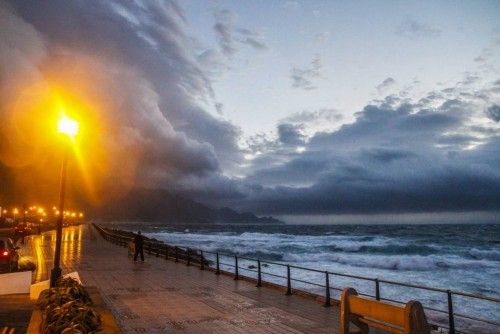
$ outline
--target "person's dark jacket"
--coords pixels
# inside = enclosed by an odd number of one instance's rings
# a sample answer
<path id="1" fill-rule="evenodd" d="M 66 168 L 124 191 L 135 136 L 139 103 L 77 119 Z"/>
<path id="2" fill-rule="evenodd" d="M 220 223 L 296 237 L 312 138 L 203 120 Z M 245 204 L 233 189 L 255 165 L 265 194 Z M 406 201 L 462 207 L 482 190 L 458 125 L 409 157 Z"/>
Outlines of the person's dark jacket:
<path id="1" fill-rule="evenodd" d="M 134 239 L 134 243 L 136 248 L 138 249 L 143 247 L 143 242 L 144 240 L 142 235 L 138 234 L 137 234 Z"/>

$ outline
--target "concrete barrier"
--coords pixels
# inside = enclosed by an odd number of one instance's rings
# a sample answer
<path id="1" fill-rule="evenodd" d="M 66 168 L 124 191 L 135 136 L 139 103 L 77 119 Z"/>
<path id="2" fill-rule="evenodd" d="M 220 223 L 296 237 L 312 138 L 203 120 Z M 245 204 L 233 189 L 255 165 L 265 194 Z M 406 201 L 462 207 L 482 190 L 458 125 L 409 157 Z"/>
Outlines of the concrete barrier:
<path id="1" fill-rule="evenodd" d="M 18 272 L 3 274 L 0 275 L 0 295 L 12 294 L 23 293 L 29 293 L 31 284 L 32 276 L 32 271 L 26 271 L 24 272 Z"/>

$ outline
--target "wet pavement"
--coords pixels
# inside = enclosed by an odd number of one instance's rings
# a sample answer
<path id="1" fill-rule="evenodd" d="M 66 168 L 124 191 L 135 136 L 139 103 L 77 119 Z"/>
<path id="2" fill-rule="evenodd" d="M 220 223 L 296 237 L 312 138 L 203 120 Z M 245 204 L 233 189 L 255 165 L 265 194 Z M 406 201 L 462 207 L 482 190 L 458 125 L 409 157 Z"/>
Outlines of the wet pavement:
<path id="1" fill-rule="evenodd" d="M 7 326 L 11 328 L 15 328 L 16 332 L 14 333 L 25 333 L 34 307 L 34 301 L 30 300 L 29 294 L 12 294 L 0 296 L 0 332 L 2 326 Z"/>
<path id="2" fill-rule="evenodd" d="M 64 228 L 61 252 L 61 262 L 63 273 L 78 271 L 84 285 L 98 287 L 104 299 L 124 333 L 338 333 L 338 307 L 326 308 L 312 300 L 298 296 L 286 296 L 283 291 L 267 287 L 256 288 L 254 283 L 242 280 L 235 280 L 225 275 L 216 275 L 212 272 L 161 258 L 146 255 L 146 261 L 135 263 L 127 255 L 127 249 L 115 245 L 103 240 L 93 227 L 83 225 L 81 226 Z M 41 235 L 28 237 L 21 253 L 34 259 L 39 264 L 34 274 L 34 280 L 39 281 L 48 278 L 52 263 L 53 250 L 55 245 L 55 232 L 51 231 Z"/>

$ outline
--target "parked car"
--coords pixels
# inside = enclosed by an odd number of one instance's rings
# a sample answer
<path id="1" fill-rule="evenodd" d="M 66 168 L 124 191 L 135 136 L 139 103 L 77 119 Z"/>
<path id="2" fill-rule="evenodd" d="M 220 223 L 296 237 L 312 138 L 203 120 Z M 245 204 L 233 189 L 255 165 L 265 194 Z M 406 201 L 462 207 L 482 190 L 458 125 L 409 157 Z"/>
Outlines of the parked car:
<path id="1" fill-rule="evenodd" d="M 28 235 L 31 231 L 31 227 L 26 224 L 18 224 L 15 228 L 15 233 L 18 234 Z"/>
<path id="2" fill-rule="evenodd" d="M 15 246 L 11 238 L 4 237 L 0 237 L 0 270 L 5 271 L 11 272 L 17 270 L 18 267 L 19 255 L 17 251 L 20 247 Z"/>

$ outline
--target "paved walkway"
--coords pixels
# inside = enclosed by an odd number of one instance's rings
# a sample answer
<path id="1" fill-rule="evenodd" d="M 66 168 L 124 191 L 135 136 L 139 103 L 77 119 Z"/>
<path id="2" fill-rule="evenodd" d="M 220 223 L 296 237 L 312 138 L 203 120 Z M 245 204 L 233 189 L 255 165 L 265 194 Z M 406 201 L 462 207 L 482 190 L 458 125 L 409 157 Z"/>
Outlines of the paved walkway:
<path id="1" fill-rule="evenodd" d="M 0 295 L 0 332 L 3 325 L 11 328 L 15 328 L 15 333 L 25 333 L 34 308 L 34 302 L 30 300 L 29 294 L 12 294 L 8 295 Z"/>
<path id="2" fill-rule="evenodd" d="M 61 258 L 64 273 L 78 271 L 84 284 L 98 287 L 124 333 L 322 333 L 338 333 L 338 307 L 326 308 L 315 302 L 298 296 L 286 296 L 283 292 L 266 287 L 256 288 L 255 284 L 241 280 L 236 281 L 225 275 L 216 275 L 210 271 L 202 271 L 198 267 L 190 266 L 147 255 L 145 263 L 134 263 L 127 255 L 127 250 L 104 241 L 92 227 L 88 226 L 64 228 Z M 51 259 L 55 236 L 55 232 L 48 232 L 40 236 L 29 237 L 23 252 L 42 263 L 39 270 L 34 275 L 37 280 L 46 279 L 52 265 Z"/>

